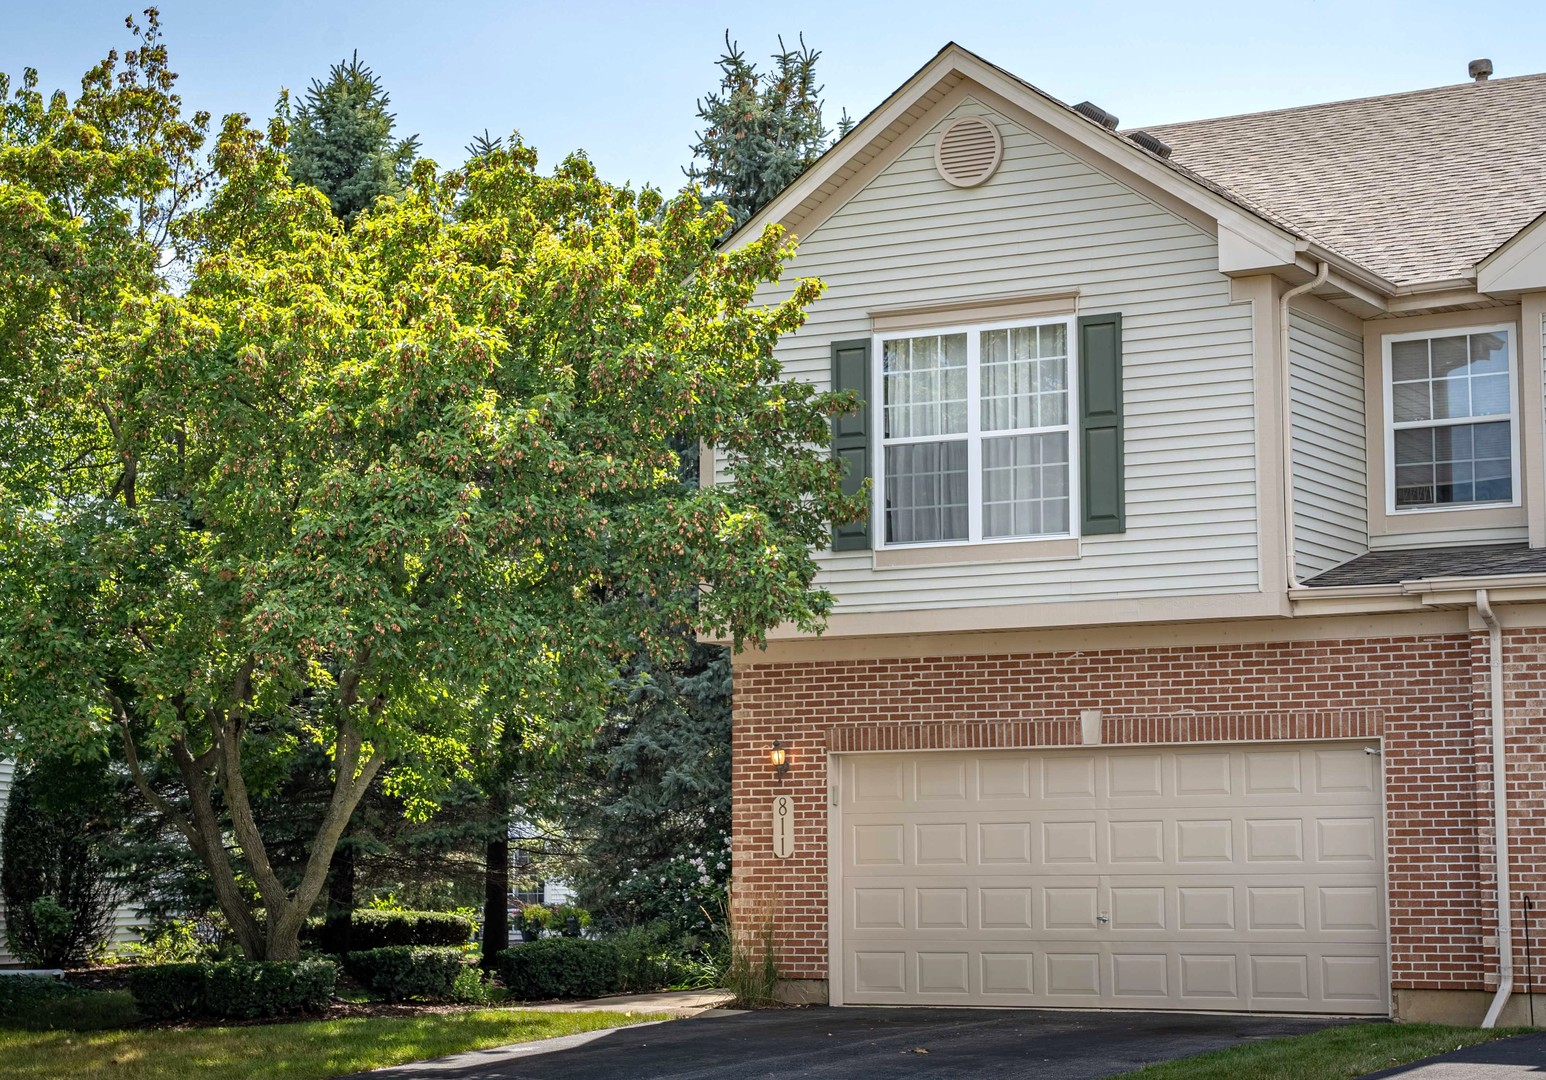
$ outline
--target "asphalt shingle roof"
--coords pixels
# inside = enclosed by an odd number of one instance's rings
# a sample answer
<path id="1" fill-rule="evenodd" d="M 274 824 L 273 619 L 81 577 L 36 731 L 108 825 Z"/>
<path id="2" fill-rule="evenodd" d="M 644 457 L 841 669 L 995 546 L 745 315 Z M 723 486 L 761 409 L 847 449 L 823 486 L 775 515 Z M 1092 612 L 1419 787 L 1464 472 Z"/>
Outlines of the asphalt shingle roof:
<path id="1" fill-rule="evenodd" d="M 1546 73 L 1262 113 L 1143 128 L 1172 146 L 1174 161 L 1238 194 L 1248 203 L 1267 207 L 1314 240 L 1400 285 L 1468 277 L 1480 261 L 1546 209 Z"/>
<path id="2" fill-rule="evenodd" d="M 1417 549 L 1372 551 L 1305 581 L 1304 586 L 1317 587 L 1389 584 L 1437 578 L 1546 573 L 1546 549 L 1531 549 L 1526 543 L 1461 547 L 1434 547 Z"/>

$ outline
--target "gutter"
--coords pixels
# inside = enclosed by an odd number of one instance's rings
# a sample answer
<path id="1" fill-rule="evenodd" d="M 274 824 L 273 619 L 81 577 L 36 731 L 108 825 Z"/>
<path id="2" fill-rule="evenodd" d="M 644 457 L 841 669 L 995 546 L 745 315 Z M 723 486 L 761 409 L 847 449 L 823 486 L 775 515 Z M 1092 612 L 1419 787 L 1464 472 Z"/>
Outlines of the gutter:
<path id="1" fill-rule="evenodd" d="M 1290 352 L 1290 301 L 1326 283 L 1330 270 L 1329 262 L 1322 260 L 1313 279 L 1287 290 L 1280 298 L 1279 318 L 1280 344 L 1280 435 L 1283 478 L 1282 491 L 1286 543 L 1285 556 L 1286 588 L 1291 591 L 1298 587 L 1295 553 L 1296 541 L 1294 522 L 1294 485 L 1292 444 L 1293 438 L 1291 388 L 1292 366 Z"/>
<path id="2" fill-rule="evenodd" d="M 1489 644 L 1492 744 L 1494 837 L 1496 869 L 1497 936 L 1499 981 L 1497 990 L 1481 1026 L 1489 1029 L 1495 1027 L 1502 1011 L 1512 993 L 1514 978 L 1513 968 L 1510 863 L 1507 806 L 1502 628 L 1491 606 L 1488 591 L 1484 587 L 1475 593 L 1476 610 L 1489 631 Z"/>

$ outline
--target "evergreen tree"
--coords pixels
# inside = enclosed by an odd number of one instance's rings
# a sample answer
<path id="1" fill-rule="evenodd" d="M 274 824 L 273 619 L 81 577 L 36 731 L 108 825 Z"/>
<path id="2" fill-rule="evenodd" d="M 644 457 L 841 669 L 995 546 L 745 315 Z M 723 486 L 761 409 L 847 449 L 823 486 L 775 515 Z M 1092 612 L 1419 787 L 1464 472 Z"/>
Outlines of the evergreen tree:
<path id="1" fill-rule="evenodd" d="M 684 662 L 662 667 L 641 654 L 620 676 L 613 712 L 587 754 L 555 756 L 544 811 L 561 822 L 574 851 L 554 856 L 545 844 L 535 853 L 576 889 L 580 902 L 612 926 L 664 922 L 676 933 L 704 933 L 722 904 L 729 873 L 731 672 L 728 649 L 690 641 Z"/>
<path id="2" fill-rule="evenodd" d="M 314 79 L 295 116 L 288 149 L 292 178 L 320 189 L 329 198 L 335 215 L 349 224 L 379 197 L 399 194 L 405 184 L 418 150 L 417 136 L 394 140 L 395 115 L 388 109 L 390 98 L 371 69 L 359 62 L 357 51 L 349 61 L 333 65 L 326 83 Z"/>
<path id="3" fill-rule="evenodd" d="M 708 197 L 726 204 L 738 227 L 794 180 L 827 149 L 829 132 L 822 119 L 821 87 L 816 83 L 816 64 L 821 54 L 805 45 L 801 35 L 798 50 L 786 48 L 781 37 L 770 70 L 760 72 L 725 32 L 726 53 L 717 62 L 722 75 L 718 90 L 697 102 L 697 115 L 705 125 L 692 148 L 695 162 L 684 170 L 688 178 L 702 185 Z M 852 126 L 845 113 L 838 125 L 839 136 Z"/>

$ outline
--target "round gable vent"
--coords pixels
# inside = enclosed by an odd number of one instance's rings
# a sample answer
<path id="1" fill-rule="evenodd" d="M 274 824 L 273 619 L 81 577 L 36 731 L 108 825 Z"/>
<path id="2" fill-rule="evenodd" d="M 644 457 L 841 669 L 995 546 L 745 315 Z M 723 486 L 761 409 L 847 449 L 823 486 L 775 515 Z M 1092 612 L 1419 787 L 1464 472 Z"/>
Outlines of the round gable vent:
<path id="1" fill-rule="evenodd" d="M 977 117 L 961 117 L 949 123 L 939 135 L 935 148 L 935 165 L 942 178 L 956 187 L 971 187 L 983 183 L 994 173 L 1002 157 L 1002 139 L 998 130 L 987 120 Z"/>

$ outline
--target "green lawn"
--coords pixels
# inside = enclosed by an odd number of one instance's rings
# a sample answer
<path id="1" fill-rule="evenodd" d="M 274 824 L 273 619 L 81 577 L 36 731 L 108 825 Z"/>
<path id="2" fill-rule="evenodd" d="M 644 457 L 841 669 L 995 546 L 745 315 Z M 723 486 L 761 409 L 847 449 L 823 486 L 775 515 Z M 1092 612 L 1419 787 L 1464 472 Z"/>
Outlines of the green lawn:
<path id="1" fill-rule="evenodd" d="M 1461 1028 L 1427 1024 L 1397 1024 L 1376 1023 L 1343 1026 L 1295 1037 L 1248 1043 L 1200 1056 L 1154 1065 L 1126 1074 L 1113 1080 L 1241 1080 L 1345 1080 L 1488 1040 L 1522 1033 L 1527 1029 L 1497 1029 Z"/>
<path id="2" fill-rule="evenodd" d="M 215 1076 L 222 1080 L 314 1080 L 464 1051 L 626 1025 L 667 1017 L 594 1012 L 570 1013 L 504 1009 L 489 1009 L 405 1018 L 359 1018 L 221 1028 L 161 1029 L 101 1029 L 103 1020 L 123 1015 L 124 1002 L 97 1000 L 95 1015 L 51 1015 L 79 1030 L 25 1030 L 16 1026 L 0 1027 L 0 1080 L 38 1080 L 67 1077 L 73 1080 L 180 1080 Z M 41 1017 L 33 1018 L 31 1026 L 42 1027 Z M 116 993 L 99 999 L 118 999 Z"/>

